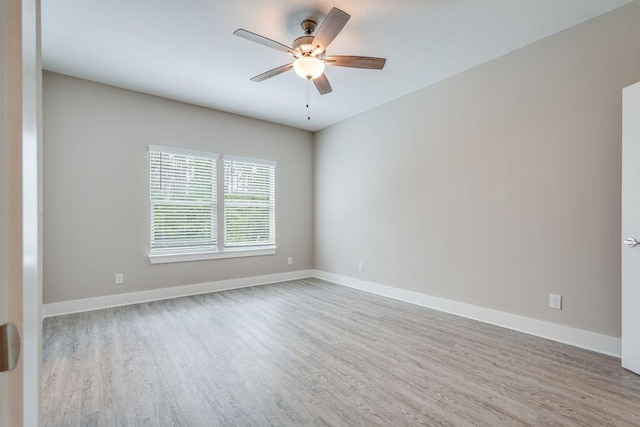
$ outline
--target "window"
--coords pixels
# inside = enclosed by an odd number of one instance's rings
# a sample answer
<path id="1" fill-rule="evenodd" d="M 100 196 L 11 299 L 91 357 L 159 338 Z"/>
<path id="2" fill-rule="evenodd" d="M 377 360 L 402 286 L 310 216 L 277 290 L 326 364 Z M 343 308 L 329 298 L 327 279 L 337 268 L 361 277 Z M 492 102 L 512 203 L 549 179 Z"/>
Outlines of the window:
<path id="1" fill-rule="evenodd" d="M 229 156 L 224 156 L 221 165 L 218 154 L 154 146 L 150 146 L 150 248 L 149 259 L 151 263 L 161 263 L 244 256 L 275 254 L 275 162 Z M 218 175 L 218 166 L 223 166 L 222 174 Z M 217 178 L 225 179 L 220 186 Z M 224 217 L 224 221 L 218 222 L 218 217 Z"/>
<path id="2" fill-rule="evenodd" d="M 275 163 L 265 161 L 224 156 L 224 213 L 225 247 L 230 248 L 252 246 L 271 246 L 275 244 Z"/>
<path id="3" fill-rule="evenodd" d="M 217 178 L 217 155 L 158 147 L 150 147 L 150 187 L 151 209 L 151 253 L 164 251 L 187 250 L 192 252 L 217 249 Z"/>

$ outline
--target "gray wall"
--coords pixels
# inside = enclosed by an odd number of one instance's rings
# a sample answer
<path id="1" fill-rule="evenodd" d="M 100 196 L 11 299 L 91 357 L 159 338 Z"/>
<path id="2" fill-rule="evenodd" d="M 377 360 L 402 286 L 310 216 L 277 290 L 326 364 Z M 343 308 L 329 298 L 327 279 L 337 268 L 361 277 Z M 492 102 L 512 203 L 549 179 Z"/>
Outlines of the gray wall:
<path id="1" fill-rule="evenodd" d="M 640 1 L 634 3 L 326 129 L 314 135 L 315 192 L 314 265 L 316 269 L 615 336 L 620 336 L 620 213 L 621 89 L 640 79 Z M 550 292 L 564 295 L 562 312 L 547 308 Z M 364 262 L 364 273 L 357 272 L 358 261 Z"/>
<path id="2" fill-rule="evenodd" d="M 312 133 L 120 89 L 53 73 L 44 72 L 44 302 L 48 303 L 114 294 L 312 268 L 313 199 Z M 148 198 L 148 148 L 149 144 L 179 147 L 278 161 L 276 198 L 278 254 L 269 256 L 151 265 L 147 259 L 149 237 Z M 125 285 L 114 286 L 114 273 L 124 272 Z M 294 265 L 287 265 L 287 256 L 294 256 Z"/>

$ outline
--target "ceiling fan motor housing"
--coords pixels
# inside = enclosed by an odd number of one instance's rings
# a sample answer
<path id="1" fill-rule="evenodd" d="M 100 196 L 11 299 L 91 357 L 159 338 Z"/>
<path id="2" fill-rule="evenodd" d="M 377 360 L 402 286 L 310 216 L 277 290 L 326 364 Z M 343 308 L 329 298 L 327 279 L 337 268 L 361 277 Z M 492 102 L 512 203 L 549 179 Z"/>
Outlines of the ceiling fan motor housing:
<path id="1" fill-rule="evenodd" d="M 301 22 L 301 26 L 303 30 L 305 35 L 298 38 L 294 40 L 292 47 L 296 50 L 300 52 L 303 56 L 307 56 L 312 55 L 318 57 L 321 52 L 314 52 L 315 47 L 313 44 L 314 36 L 312 36 L 316 28 L 317 24 L 314 20 L 305 20 Z"/>
<path id="2" fill-rule="evenodd" d="M 307 54 L 311 54 L 313 52 L 314 48 L 313 42 L 314 38 L 313 36 L 305 36 L 307 35 L 299 37 L 294 40 L 292 47 L 303 55 Z"/>

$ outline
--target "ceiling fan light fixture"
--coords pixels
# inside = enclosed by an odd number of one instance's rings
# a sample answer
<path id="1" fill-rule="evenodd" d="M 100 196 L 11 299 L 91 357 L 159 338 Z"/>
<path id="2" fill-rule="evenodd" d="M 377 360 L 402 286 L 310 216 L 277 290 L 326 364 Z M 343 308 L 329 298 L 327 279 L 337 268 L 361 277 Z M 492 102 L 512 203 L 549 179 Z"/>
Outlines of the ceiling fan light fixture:
<path id="1" fill-rule="evenodd" d="M 317 78 L 323 74 L 325 67 L 325 63 L 321 59 L 311 56 L 303 56 L 296 59 L 293 63 L 293 67 L 297 75 L 302 78 L 308 80 L 312 80 Z"/>

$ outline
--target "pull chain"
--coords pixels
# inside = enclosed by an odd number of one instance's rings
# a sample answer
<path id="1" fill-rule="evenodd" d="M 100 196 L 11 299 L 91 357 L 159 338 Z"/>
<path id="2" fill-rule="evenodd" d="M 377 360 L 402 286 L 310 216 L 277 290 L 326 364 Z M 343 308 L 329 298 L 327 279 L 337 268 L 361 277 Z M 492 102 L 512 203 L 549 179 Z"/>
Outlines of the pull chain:
<path id="1" fill-rule="evenodd" d="M 308 115 L 307 119 L 310 120 L 310 89 L 311 79 L 309 79 L 307 80 L 306 91 L 306 99 L 307 117 Z"/>

